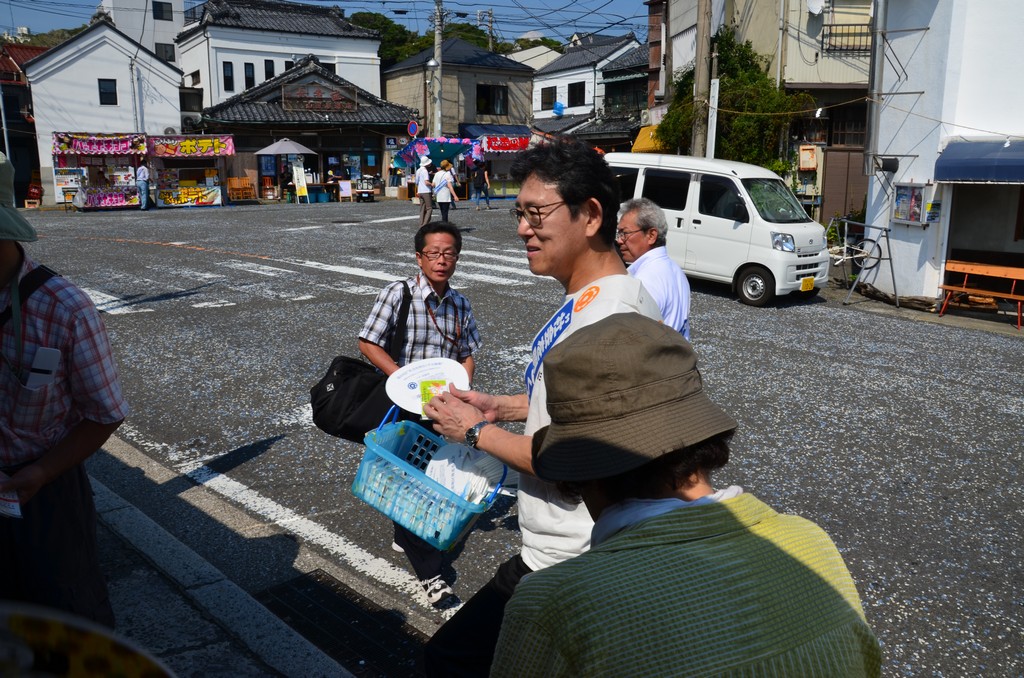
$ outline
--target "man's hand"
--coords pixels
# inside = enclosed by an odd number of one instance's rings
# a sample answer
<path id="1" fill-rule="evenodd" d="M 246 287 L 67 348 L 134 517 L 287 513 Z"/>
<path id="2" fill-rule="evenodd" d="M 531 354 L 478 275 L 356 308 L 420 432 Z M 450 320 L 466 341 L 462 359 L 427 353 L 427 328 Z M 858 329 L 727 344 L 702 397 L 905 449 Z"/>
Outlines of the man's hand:
<path id="1" fill-rule="evenodd" d="M 16 492 L 20 503 L 24 505 L 33 498 L 40 488 L 48 482 L 45 472 L 36 464 L 30 464 L 17 471 L 14 475 L 0 480 L 0 492 Z"/>
<path id="2" fill-rule="evenodd" d="M 481 413 L 486 420 L 493 423 L 499 420 L 498 413 L 498 401 L 497 397 L 479 391 L 471 390 L 461 390 L 454 386 L 454 384 L 449 384 L 449 392 L 458 399 L 472 406 Z M 481 419 L 477 418 L 471 425 L 478 423 Z"/>
<path id="3" fill-rule="evenodd" d="M 424 413 L 433 420 L 433 425 L 435 430 L 448 438 L 459 442 L 463 441 L 467 430 L 483 419 L 493 422 L 495 414 L 492 403 L 490 415 L 469 401 L 482 401 L 493 400 L 492 396 L 473 391 L 459 391 L 453 386 L 449 387 L 459 393 L 443 393 L 432 398 L 424 407 Z"/>

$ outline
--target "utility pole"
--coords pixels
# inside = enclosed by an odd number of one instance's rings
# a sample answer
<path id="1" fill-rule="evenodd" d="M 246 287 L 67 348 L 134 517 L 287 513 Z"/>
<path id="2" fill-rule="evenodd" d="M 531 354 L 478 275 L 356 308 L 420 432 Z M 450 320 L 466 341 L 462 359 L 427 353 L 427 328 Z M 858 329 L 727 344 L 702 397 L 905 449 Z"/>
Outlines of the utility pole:
<path id="1" fill-rule="evenodd" d="M 711 17 L 711 0 L 698 0 L 697 9 L 695 70 L 694 111 L 695 116 L 692 135 L 690 156 L 701 157 L 705 155 L 706 146 L 708 103 L 710 92 L 710 79 L 709 68 Z"/>
<path id="2" fill-rule="evenodd" d="M 487 15 L 488 39 L 488 51 L 493 51 L 493 39 L 494 35 L 493 30 L 493 9 L 489 9 L 485 10 L 477 10 L 477 26 L 479 27 L 482 22 L 482 16 Z"/>
<path id="3" fill-rule="evenodd" d="M 437 65 L 434 75 L 437 79 L 434 90 L 434 100 L 433 104 L 434 112 L 434 138 L 441 137 L 442 133 L 442 49 L 443 12 L 442 0 L 435 0 L 434 37 L 434 59 Z"/>

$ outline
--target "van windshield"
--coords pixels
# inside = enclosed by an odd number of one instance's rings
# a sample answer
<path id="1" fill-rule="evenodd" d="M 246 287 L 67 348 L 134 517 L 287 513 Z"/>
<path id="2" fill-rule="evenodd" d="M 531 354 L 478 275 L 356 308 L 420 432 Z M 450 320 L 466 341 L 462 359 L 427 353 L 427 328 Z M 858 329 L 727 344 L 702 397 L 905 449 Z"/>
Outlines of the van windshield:
<path id="1" fill-rule="evenodd" d="M 764 220 L 773 223 L 803 223 L 811 221 L 803 206 L 780 179 L 755 178 L 742 180 L 758 212 Z"/>

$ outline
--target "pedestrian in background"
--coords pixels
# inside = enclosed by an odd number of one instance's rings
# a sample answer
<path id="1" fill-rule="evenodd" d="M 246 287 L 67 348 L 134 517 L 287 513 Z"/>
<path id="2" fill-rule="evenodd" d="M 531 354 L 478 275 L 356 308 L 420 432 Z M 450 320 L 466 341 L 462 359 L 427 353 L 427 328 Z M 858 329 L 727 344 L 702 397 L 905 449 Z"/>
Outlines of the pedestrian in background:
<path id="1" fill-rule="evenodd" d="M 485 161 L 481 161 L 473 168 L 473 183 L 475 194 L 476 210 L 480 211 L 480 200 L 482 194 L 486 201 L 486 209 L 490 211 L 489 192 L 490 185 L 488 172 Z"/>
<path id="2" fill-rule="evenodd" d="M 387 376 L 413 361 L 439 357 L 449 358 L 461 362 L 472 380 L 475 364 L 473 356 L 481 343 L 469 300 L 450 286 L 449 281 L 455 271 L 462 245 L 461 233 L 454 225 L 444 222 L 430 222 L 415 233 L 414 244 L 419 273 L 407 280 L 392 283 L 382 289 L 359 336 L 358 349 L 373 365 Z M 395 522 L 393 549 L 405 553 L 431 605 L 441 608 L 448 607 L 457 602 L 450 584 L 442 575 L 443 553 Z M 403 295 L 403 286 L 408 286 L 411 296 L 405 337 L 394 337 Z M 401 351 L 398 363 L 391 359 L 391 344 L 400 341 Z"/>
<path id="3" fill-rule="evenodd" d="M 433 184 L 430 179 L 430 173 L 428 169 L 431 163 L 430 157 L 420 157 L 419 166 L 415 173 L 415 178 L 417 194 L 420 202 L 419 225 L 421 227 L 425 226 L 431 219 L 433 207 Z"/>
<path id="4" fill-rule="evenodd" d="M 737 423 L 706 396 L 692 346 L 668 326 L 634 314 L 617 314 L 585 327 L 551 349 L 544 362 L 550 424 L 533 434 L 533 467 L 539 477 L 557 483 L 566 502 L 583 502 L 595 521 L 590 551 L 522 579 L 507 607 L 490 676 L 497 677 L 744 675 L 749 676 L 880 676 L 880 647 L 866 620 L 854 582 L 836 546 L 820 527 L 798 516 L 779 514 L 737 485 L 715 491 L 710 476 L 729 461 L 729 442 Z"/>
<path id="5" fill-rule="evenodd" d="M 644 286 L 654 299 L 661 311 L 664 322 L 679 331 L 686 339 L 690 340 L 690 285 L 684 272 L 668 255 L 666 247 L 667 222 L 662 209 L 649 198 L 629 199 L 619 210 L 619 222 L 616 239 L 622 257 L 628 266 L 628 273 L 642 282 Z"/>
<path id="6" fill-rule="evenodd" d="M 150 172 L 144 161 L 136 168 L 136 185 L 138 190 L 140 201 L 140 210 L 149 210 L 149 194 Z"/>
<path id="7" fill-rule="evenodd" d="M 455 180 L 452 171 L 452 164 L 447 160 L 442 160 L 440 164 L 440 168 L 435 174 L 433 178 L 433 188 L 436 200 L 440 209 L 442 221 L 447 222 L 450 208 L 457 197 L 455 194 Z"/>
<path id="8" fill-rule="evenodd" d="M 0 309 L 4 309 L 0 331 L 0 493 L 17 498 L 22 517 L 0 517 L 0 599 L 21 601 L 68 611 L 113 628 L 113 612 L 97 557 L 96 514 L 90 481 L 82 463 L 105 443 L 128 413 L 105 328 L 90 298 L 73 284 L 31 260 L 20 243 L 37 241 L 36 230 L 14 209 L 13 166 L 0 153 Z M 31 292 L 28 281 L 43 281 Z"/>

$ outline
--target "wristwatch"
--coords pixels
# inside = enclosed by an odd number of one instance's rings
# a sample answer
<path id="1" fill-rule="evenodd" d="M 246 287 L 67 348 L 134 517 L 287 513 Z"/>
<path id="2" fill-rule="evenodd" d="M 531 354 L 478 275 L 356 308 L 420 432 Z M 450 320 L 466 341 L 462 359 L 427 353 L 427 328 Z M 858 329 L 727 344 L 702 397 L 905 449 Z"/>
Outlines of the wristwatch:
<path id="1" fill-rule="evenodd" d="M 467 430 L 465 436 L 465 440 L 466 444 L 474 448 L 477 448 L 479 440 L 480 433 L 483 427 L 491 423 L 485 420 L 476 424 Z"/>

